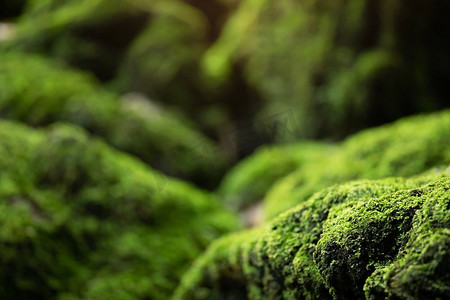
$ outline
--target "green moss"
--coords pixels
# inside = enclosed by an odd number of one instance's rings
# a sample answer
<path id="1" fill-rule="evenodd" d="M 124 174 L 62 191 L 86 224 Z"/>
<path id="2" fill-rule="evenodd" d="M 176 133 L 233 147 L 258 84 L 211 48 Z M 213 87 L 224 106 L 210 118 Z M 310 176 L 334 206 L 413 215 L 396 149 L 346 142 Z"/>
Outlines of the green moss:
<path id="1" fill-rule="evenodd" d="M 380 127 L 363 131 L 347 139 L 339 146 L 337 151 L 326 156 L 322 156 L 278 182 L 268 192 L 265 203 L 266 217 L 271 218 L 306 199 L 315 192 L 330 185 L 356 179 L 374 179 L 389 176 L 411 176 L 425 171 L 433 167 L 445 166 L 450 164 L 450 111 L 444 111 L 434 114 L 411 117 Z"/>
<path id="2" fill-rule="evenodd" d="M 313 163 L 319 159 L 332 153 L 334 148 L 327 145 L 309 142 L 310 143 L 300 143 L 293 145 L 265 147 L 258 150 L 248 158 L 242 161 L 235 167 L 226 174 L 219 188 L 219 194 L 225 203 L 235 208 L 242 208 L 263 199 L 266 193 L 274 183 L 299 168 L 307 168 L 308 163 Z"/>
<path id="3" fill-rule="evenodd" d="M 153 166 L 171 175 L 190 179 L 203 186 L 213 186 L 224 167 L 224 160 L 214 143 L 200 133 L 187 121 L 175 114 L 164 110 L 144 100 L 136 99 L 122 99 L 116 95 L 102 90 L 97 82 L 90 76 L 80 72 L 66 69 L 50 61 L 36 56 L 16 53 L 1 53 L 0 58 L 2 62 L 0 69 L 0 115 L 4 118 L 17 120 L 35 126 L 45 125 L 58 121 L 70 122 L 81 126 L 90 132 L 102 137 L 113 146 L 136 156 Z"/>
<path id="4" fill-rule="evenodd" d="M 112 149 L 99 140 L 91 138 L 86 132 L 70 125 L 57 125 L 45 130 L 36 130 L 2 120 L 0 124 L 0 229 L 2 267 L 0 274 L 3 284 L 0 293 L 1 298 L 66 299 L 76 298 L 105 299 L 114 294 L 121 299 L 167 299 L 185 268 L 214 238 L 237 227 L 236 219 L 226 211 L 212 195 L 194 188 L 190 185 L 164 176 L 129 156 Z"/>
<path id="5" fill-rule="evenodd" d="M 448 211 L 450 182 L 448 178 L 414 189 L 400 192 L 363 202 L 348 201 L 341 205 L 333 207 L 323 227 L 323 232 L 315 250 L 314 258 L 318 268 L 335 299 L 347 299 L 355 296 L 359 298 L 364 297 L 363 286 L 368 296 L 377 298 L 390 296 L 402 299 L 427 297 L 434 298 L 445 298 L 450 295 L 448 269 L 448 233 L 450 222 Z M 399 274 L 389 272 L 393 266 L 400 267 Z"/>
<path id="6" fill-rule="evenodd" d="M 446 299 L 449 294 L 445 284 L 448 280 L 447 243 L 440 244 L 449 228 L 450 224 L 448 213 L 450 179 L 447 172 L 437 173 L 433 172 L 410 179 L 394 178 L 371 181 L 365 180 L 353 182 L 324 189 L 302 203 L 281 215 L 263 227 L 228 236 L 216 241 L 185 275 L 173 299 L 350 299 L 363 298 L 365 293 L 369 297 L 379 298 L 380 293 L 384 296 L 395 295 L 402 299 L 427 294 Z M 386 276 L 395 266 L 398 273 L 406 269 L 409 273 L 397 278 L 403 285 L 397 285 Z M 419 242 L 420 234 L 425 234 L 428 238 Z M 416 279 L 421 285 L 411 285 Z M 425 262 L 438 268 L 426 267 Z"/>

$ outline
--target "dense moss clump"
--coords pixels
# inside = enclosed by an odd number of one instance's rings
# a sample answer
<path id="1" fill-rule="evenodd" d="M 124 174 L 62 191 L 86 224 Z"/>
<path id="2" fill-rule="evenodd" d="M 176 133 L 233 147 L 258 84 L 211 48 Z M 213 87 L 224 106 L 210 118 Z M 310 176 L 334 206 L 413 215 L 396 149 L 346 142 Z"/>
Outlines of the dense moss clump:
<path id="1" fill-rule="evenodd" d="M 110 148 L 100 140 L 93 139 L 85 132 L 70 125 L 54 125 L 48 129 L 34 130 L 15 123 L 0 121 L 0 255 L 2 263 L 0 297 L 7 299 L 167 299 L 185 268 L 210 241 L 222 234 L 236 228 L 237 222 L 233 215 L 227 212 L 211 194 L 195 189 L 191 185 L 168 178 L 156 171 L 152 170 L 134 158 Z"/>
<path id="2" fill-rule="evenodd" d="M 430 298 L 445 299 L 450 297 L 449 243 L 450 217 L 449 213 L 450 197 L 450 178 L 448 172 L 430 173 L 409 179 L 397 178 L 370 181 L 365 180 L 348 183 L 324 189 L 278 217 L 263 227 L 225 237 L 215 242 L 184 276 L 182 283 L 175 293 L 174 299 L 369 299 L 393 298 L 398 299 L 411 299 Z"/>
<path id="3" fill-rule="evenodd" d="M 253 204 L 259 200 L 263 199 L 266 193 L 271 187 L 276 182 L 290 173 L 300 168 L 305 169 L 313 167 L 319 159 L 326 157 L 334 152 L 334 147 L 325 144 L 309 142 L 310 143 L 299 143 L 291 145 L 277 146 L 268 146 L 258 150 L 227 173 L 222 182 L 219 188 L 219 194 L 225 203 L 236 209 L 240 209 Z"/>
<path id="4" fill-rule="evenodd" d="M 363 128 L 382 124 L 406 115 L 447 107 L 450 90 L 446 84 L 449 80 L 450 60 L 447 54 L 450 48 L 450 41 L 441 39 L 443 35 L 450 34 L 447 16 L 450 12 L 450 6 L 447 2 L 435 1 L 424 3 L 396 0 L 375 1 L 369 0 L 338 1 L 320 0 L 311 1 L 245 0 L 230 19 L 217 42 L 209 49 L 203 59 L 203 69 L 210 78 L 215 78 L 218 83 L 232 80 L 235 67 L 241 69 L 244 78 L 268 103 L 265 112 L 292 110 L 301 124 L 297 129 L 305 137 L 342 137 Z"/>
<path id="5" fill-rule="evenodd" d="M 214 142 L 210 140 L 194 129 L 193 125 L 182 117 L 164 110 L 145 99 L 134 97 L 130 99 L 122 99 L 116 95 L 102 90 L 97 82 L 92 77 L 80 72 L 66 69 L 48 60 L 33 55 L 16 53 L 1 53 L 0 58 L 0 117 L 17 120 L 35 126 L 45 125 L 57 121 L 69 122 L 82 126 L 90 132 L 102 137 L 112 146 L 137 156 L 154 167 L 174 176 L 190 179 L 201 185 L 210 187 L 214 185 L 224 167 L 224 159 Z"/>
<path id="6" fill-rule="evenodd" d="M 450 164 L 450 111 L 443 111 L 434 114 L 409 117 L 387 125 L 363 131 L 349 138 L 341 144 L 335 152 L 321 157 L 294 172 L 290 175 L 276 183 L 268 193 L 266 199 L 266 216 L 270 218 L 275 216 L 296 204 L 321 189 L 334 184 L 356 179 L 375 179 L 390 176 L 411 176 L 425 171 L 431 168 Z"/>

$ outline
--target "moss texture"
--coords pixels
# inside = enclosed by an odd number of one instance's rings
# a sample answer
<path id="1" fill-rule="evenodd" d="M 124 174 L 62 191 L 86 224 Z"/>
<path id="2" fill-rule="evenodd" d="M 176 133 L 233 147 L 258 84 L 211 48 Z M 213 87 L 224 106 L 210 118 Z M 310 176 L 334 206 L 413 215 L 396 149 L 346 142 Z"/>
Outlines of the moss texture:
<path id="1" fill-rule="evenodd" d="M 416 299 L 424 297 L 444 299 L 450 297 L 449 282 L 449 245 L 448 240 L 450 221 L 448 210 L 450 203 L 450 178 L 448 172 L 429 172 L 428 174 L 409 179 L 397 178 L 370 181 L 365 180 L 348 183 L 324 189 L 263 227 L 228 236 L 216 241 L 185 275 L 173 299 L 364 299 Z"/>
<path id="2" fill-rule="evenodd" d="M 114 150 L 99 140 L 91 138 L 86 132 L 71 125 L 54 125 L 48 129 L 35 130 L 18 124 L 0 121 L 0 255 L 2 263 L 0 297 L 7 299 L 167 299 L 187 265 L 215 238 L 237 227 L 236 219 L 222 207 L 214 196 L 152 170 L 134 158 Z"/>
<path id="3" fill-rule="evenodd" d="M 245 79 L 268 103 L 265 112 L 282 111 L 290 108 L 302 125 L 297 128 L 302 136 L 309 137 L 327 136 L 342 137 L 366 127 L 379 125 L 406 115 L 448 106 L 449 90 L 445 83 L 449 78 L 450 61 L 447 54 L 450 43 L 440 38 L 449 32 L 446 15 L 450 13 L 450 4 L 438 1 L 424 3 L 401 0 L 369 1 L 335 1 L 319 0 L 305 1 L 245 0 L 230 19 L 217 42 L 209 49 L 203 59 L 204 72 L 219 83 L 228 82 L 233 76 L 233 69 L 239 66 Z"/>
<path id="4" fill-rule="evenodd" d="M 215 143 L 198 132 L 190 122 L 174 113 L 169 112 L 145 100 L 135 99 L 123 99 L 114 94 L 103 90 L 94 78 L 84 73 L 66 69 L 46 59 L 27 54 L 13 53 L 1 53 L 0 58 L 0 117 L 12 119 L 36 126 L 46 125 L 58 121 L 73 123 L 83 127 L 90 132 L 102 137 L 111 145 L 119 149 L 137 156 L 154 167 L 174 176 L 190 179 L 200 185 L 213 187 L 224 168 L 225 161 Z"/>
<path id="5" fill-rule="evenodd" d="M 331 185 L 357 179 L 375 179 L 390 176 L 411 176 L 425 171 L 433 167 L 445 166 L 450 164 L 450 111 L 443 111 L 438 113 L 405 118 L 394 123 L 376 128 L 363 131 L 349 138 L 342 143 L 332 155 L 323 156 L 276 183 L 268 193 L 266 198 L 266 217 L 271 218 L 311 196 L 314 192 Z"/>
<path id="6" fill-rule="evenodd" d="M 240 209 L 253 204 L 265 197 L 266 193 L 276 182 L 299 168 L 306 169 L 310 168 L 309 164 L 314 164 L 320 159 L 332 154 L 336 149 L 332 146 L 319 143 L 309 142 L 305 142 L 292 145 L 276 146 L 268 146 L 259 149 L 249 157 L 242 161 L 227 173 L 220 184 L 218 193 L 224 202 L 235 209 Z"/>

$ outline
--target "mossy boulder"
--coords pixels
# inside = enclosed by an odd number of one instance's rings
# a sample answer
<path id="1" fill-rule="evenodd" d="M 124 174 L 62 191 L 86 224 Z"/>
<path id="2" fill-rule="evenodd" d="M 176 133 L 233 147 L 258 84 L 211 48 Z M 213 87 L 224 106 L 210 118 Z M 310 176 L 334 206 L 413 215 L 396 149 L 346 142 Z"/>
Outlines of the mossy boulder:
<path id="1" fill-rule="evenodd" d="M 411 179 L 393 178 L 378 180 L 363 180 L 330 187 L 315 194 L 308 199 L 298 200 L 299 204 L 262 227 L 224 237 L 213 243 L 184 276 L 182 282 L 172 299 L 364 299 L 413 299 L 428 298 L 445 299 L 450 297 L 449 282 L 449 243 L 450 217 L 448 208 L 450 204 L 450 181 L 449 172 L 427 172 L 429 173 Z"/>
<path id="2" fill-rule="evenodd" d="M 334 153 L 322 156 L 276 183 L 269 191 L 265 200 L 266 217 L 272 218 L 306 198 L 321 189 L 334 184 L 356 179 L 375 179 L 390 176 L 413 176 L 434 167 L 450 165 L 450 112 L 449 110 L 427 115 L 421 115 L 405 118 L 394 123 L 363 131 L 345 140 Z"/>
<path id="3" fill-rule="evenodd" d="M 254 153 L 239 163 L 225 175 L 219 187 L 218 193 L 225 203 L 235 209 L 241 209 L 253 204 L 264 199 L 266 193 L 277 181 L 300 168 L 305 169 L 312 167 L 320 159 L 329 155 L 335 151 L 333 146 L 320 143 L 307 142 L 288 145 L 267 146 L 260 148 Z M 309 164 L 313 164 L 308 167 Z"/>
<path id="4" fill-rule="evenodd" d="M 169 178 L 145 165 L 133 157 L 113 149 L 75 126 L 59 124 L 46 129 L 37 130 L 7 121 L 0 121 L 0 237 L 1 241 L 0 254 L 2 265 L 0 276 L 3 283 L 0 289 L 0 297 L 7 299 L 108 299 L 167 299 L 177 283 L 181 274 L 192 260 L 215 238 L 237 227 L 236 218 L 222 207 L 215 197 L 188 184 Z"/>
<path id="5" fill-rule="evenodd" d="M 12 119 L 35 126 L 45 125 L 58 121 L 62 121 L 76 124 L 96 135 L 103 137 L 110 145 L 134 155 L 158 169 L 175 176 L 190 179 L 200 185 L 211 187 L 217 182 L 225 165 L 225 160 L 215 143 L 196 130 L 194 125 L 184 117 L 166 110 L 138 97 L 124 99 L 110 92 L 103 90 L 98 82 L 90 75 L 63 67 L 49 60 L 34 55 L 8 52 L 0 54 L 0 117 Z"/>
<path id="6" fill-rule="evenodd" d="M 448 17 L 450 4 L 440 1 L 432 1 L 425 4 L 402 0 L 390 1 L 330 1 L 326 0 L 306 1 L 247 0 L 242 2 L 238 9 L 229 20 L 217 42 L 209 48 L 201 61 L 205 75 L 226 88 L 234 76 L 233 69 L 240 69 L 245 81 L 268 103 L 261 113 L 289 110 L 300 120 L 299 135 L 306 137 L 329 137 L 340 138 L 364 128 L 378 125 L 395 120 L 406 115 L 448 107 L 447 99 L 450 95 L 450 90 L 445 83 L 449 80 L 450 61 L 447 53 L 450 48 L 450 43 L 442 39 L 442 35 L 449 34 Z"/>

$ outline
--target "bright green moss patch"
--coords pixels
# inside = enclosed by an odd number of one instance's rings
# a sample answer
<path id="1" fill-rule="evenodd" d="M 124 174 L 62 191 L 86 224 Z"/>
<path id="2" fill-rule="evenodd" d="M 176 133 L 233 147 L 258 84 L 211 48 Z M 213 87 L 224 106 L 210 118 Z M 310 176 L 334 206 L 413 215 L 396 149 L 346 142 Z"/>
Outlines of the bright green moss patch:
<path id="1" fill-rule="evenodd" d="M 433 167 L 445 166 L 450 164 L 450 111 L 443 111 L 434 114 L 411 117 L 406 118 L 389 125 L 363 131 L 349 138 L 340 145 L 335 153 L 326 156 L 322 156 L 305 167 L 298 170 L 277 183 L 268 193 L 266 200 L 266 216 L 270 218 L 303 201 L 315 192 L 330 185 L 356 179 L 374 179 L 389 176 L 411 176 L 425 171 Z"/>
<path id="2" fill-rule="evenodd" d="M 377 299 L 395 295 L 398 299 L 418 298 L 424 294 L 443 299 L 450 297 L 448 287 L 449 278 L 448 261 L 448 231 L 450 227 L 448 208 L 450 204 L 450 180 L 447 172 L 431 173 L 410 179 L 394 178 L 370 181 L 366 180 L 353 182 L 324 189 L 263 227 L 225 237 L 215 242 L 184 276 L 182 283 L 175 293 L 174 299 L 354 299 L 367 297 Z"/>
<path id="3" fill-rule="evenodd" d="M 299 168 L 308 168 L 307 164 L 313 164 L 319 159 L 327 156 L 333 153 L 333 147 L 323 144 L 309 142 L 311 143 L 300 143 L 293 145 L 265 147 L 259 150 L 243 161 L 239 163 L 236 167 L 229 171 L 223 180 L 219 188 L 219 194 L 227 204 L 235 208 L 243 208 L 256 202 L 263 199 L 266 193 L 275 182 Z"/>
<path id="4" fill-rule="evenodd" d="M 162 109 L 146 100 L 138 99 L 123 99 L 114 94 L 102 90 L 97 82 L 90 76 L 80 72 L 66 69 L 48 60 L 36 56 L 17 53 L 1 53 L 0 58 L 0 116 L 37 126 L 45 125 L 58 121 L 70 122 L 81 126 L 90 132 L 102 137 L 111 145 L 119 149 L 137 156 L 154 167 L 174 176 L 190 179 L 203 186 L 213 186 L 224 167 L 224 160 L 214 143 L 197 131 L 183 118 Z"/>
<path id="5" fill-rule="evenodd" d="M 188 265 L 211 240 L 237 227 L 236 219 L 225 210 L 212 195 L 194 188 L 190 185 L 168 178 L 131 157 L 110 148 L 101 141 L 94 139 L 78 128 L 66 125 L 57 125 L 45 130 L 35 130 L 3 120 L 0 124 L 0 255 L 2 262 L 0 277 L 4 283 L 0 289 L 0 298 L 17 299 L 78 299 L 82 298 L 97 299 L 113 298 L 118 299 L 166 299 L 176 285 L 181 274 Z"/>

